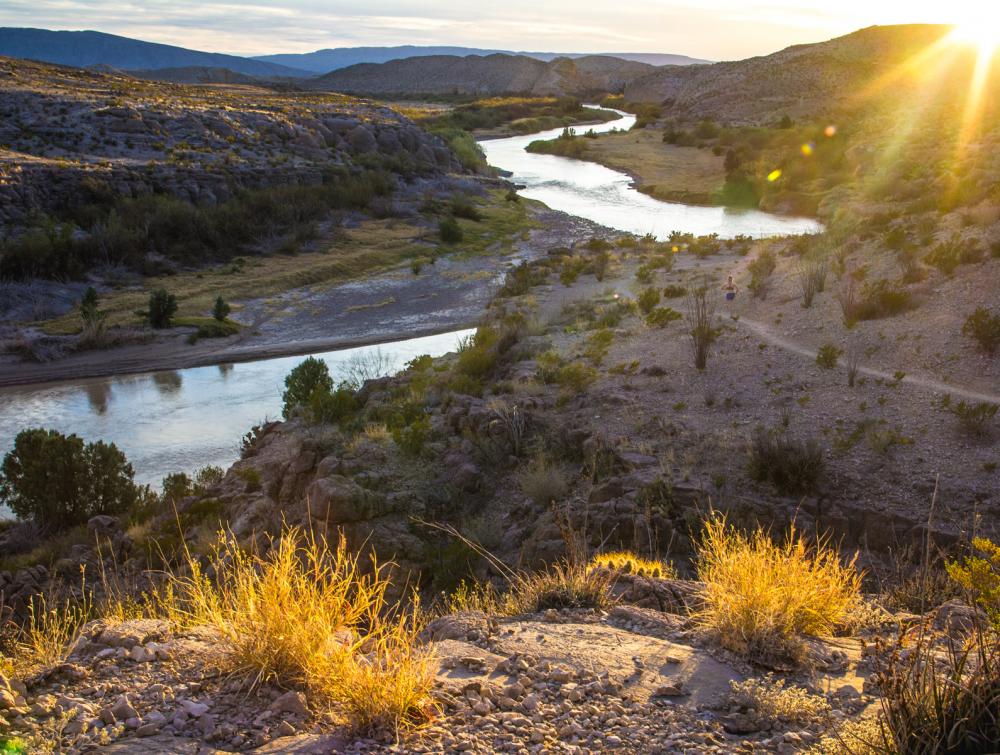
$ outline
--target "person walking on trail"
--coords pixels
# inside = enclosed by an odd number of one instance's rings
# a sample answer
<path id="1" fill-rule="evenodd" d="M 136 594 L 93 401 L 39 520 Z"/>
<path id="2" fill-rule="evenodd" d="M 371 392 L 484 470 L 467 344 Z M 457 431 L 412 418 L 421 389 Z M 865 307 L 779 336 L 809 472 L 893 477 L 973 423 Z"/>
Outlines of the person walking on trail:
<path id="1" fill-rule="evenodd" d="M 735 319 L 734 310 L 734 302 L 739 288 L 735 283 L 731 274 L 726 283 L 721 287 L 724 293 L 725 299 L 728 304 L 730 316 Z"/>

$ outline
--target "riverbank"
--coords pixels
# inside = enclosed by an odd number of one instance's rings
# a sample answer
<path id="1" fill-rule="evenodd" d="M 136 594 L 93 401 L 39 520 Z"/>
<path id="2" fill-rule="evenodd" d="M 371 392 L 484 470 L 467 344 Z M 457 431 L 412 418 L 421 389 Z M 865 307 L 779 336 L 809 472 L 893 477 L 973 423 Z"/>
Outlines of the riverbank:
<path id="1" fill-rule="evenodd" d="M 99 350 L 75 352 L 51 362 L 29 364 L 10 354 L 0 356 L 0 387 L 35 384 L 243 362 L 327 351 L 442 333 L 475 325 L 507 268 L 518 261 L 542 256 L 550 247 L 588 238 L 601 229 L 588 221 L 526 202 L 534 227 L 503 250 L 472 256 L 457 253 L 437 259 L 415 274 L 408 263 L 370 276 L 333 285 L 324 283 L 290 289 L 272 297 L 261 297 L 238 302 L 239 310 L 233 317 L 245 327 L 238 335 L 189 343 L 190 328 L 175 328 L 146 342 Z"/>

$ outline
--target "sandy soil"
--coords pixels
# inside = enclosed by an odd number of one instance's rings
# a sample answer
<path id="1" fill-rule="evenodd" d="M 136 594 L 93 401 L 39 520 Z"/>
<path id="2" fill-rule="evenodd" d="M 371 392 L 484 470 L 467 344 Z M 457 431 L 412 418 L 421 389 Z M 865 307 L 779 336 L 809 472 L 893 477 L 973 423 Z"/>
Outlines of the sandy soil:
<path id="1" fill-rule="evenodd" d="M 716 322 L 721 331 L 704 372 L 695 371 L 685 320 L 656 329 L 633 317 L 623 321 L 600 368 L 598 381 L 574 410 L 578 419 L 609 438 L 626 438 L 630 449 L 657 457 L 675 477 L 702 489 L 723 507 L 774 496 L 767 486 L 747 480 L 747 443 L 757 428 L 787 428 L 792 437 L 815 440 L 823 447 L 826 467 L 822 496 L 814 502 L 788 498 L 789 512 L 801 507 L 800 518 L 835 523 L 839 531 L 864 534 L 872 551 L 894 547 L 899 533 L 888 523 L 898 523 L 901 531 L 932 517 L 935 529 L 955 536 L 967 531 L 996 532 L 1000 523 L 1000 426 L 977 438 L 964 431 L 955 416 L 941 406 L 942 397 L 1000 403 L 999 365 L 978 355 L 956 327 L 942 325 L 943 314 L 955 297 L 936 297 L 905 316 L 863 323 L 850 333 L 845 331 L 831 290 L 819 295 L 812 309 L 802 308 L 793 271 L 783 262 L 774 276 L 774 285 L 766 301 L 750 299 L 744 288 L 731 315 L 719 292 Z M 630 258 L 601 283 L 586 275 L 570 288 L 554 282 L 533 290 L 550 343 L 562 354 L 582 360 L 590 332 L 574 326 L 569 304 L 588 305 L 612 293 L 633 297 L 645 287 L 633 278 L 638 261 Z M 673 273 L 660 274 L 653 285 L 698 285 L 706 274 L 715 289 L 732 273 L 743 287 L 745 258 L 728 255 L 703 259 L 680 254 Z M 827 370 L 816 364 L 815 350 L 826 341 L 843 346 L 847 338 L 857 339 L 863 354 L 857 385 L 849 388 L 844 363 Z M 961 270 L 953 279 L 935 284 L 956 292 L 1000 274 L 1000 263 L 993 261 Z M 660 303 L 686 313 L 685 298 L 664 300 Z"/>

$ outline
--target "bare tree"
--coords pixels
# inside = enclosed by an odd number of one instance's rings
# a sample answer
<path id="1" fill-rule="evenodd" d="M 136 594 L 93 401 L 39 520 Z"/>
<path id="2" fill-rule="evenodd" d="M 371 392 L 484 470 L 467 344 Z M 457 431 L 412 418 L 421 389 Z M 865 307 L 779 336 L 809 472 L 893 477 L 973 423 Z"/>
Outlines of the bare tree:
<path id="1" fill-rule="evenodd" d="M 390 375 L 395 369 L 395 358 L 378 347 L 374 349 L 368 349 L 357 352 L 349 358 L 343 367 L 343 381 L 355 389 L 360 388 L 365 382 Z"/>
<path id="2" fill-rule="evenodd" d="M 860 296 L 857 282 L 853 275 L 847 274 L 842 279 L 836 298 L 841 307 L 844 324 L 850 329 L 856 323 Z"/>
<path id="3" fill-rule="evenodd" d="M 715 303 L 710 299 L 707 279 L 703 279 L 702 285 L 690 292 L 688 296 L 688 318 L 691 323 L 692 328 L 690 332 L 696 368 L 700 370 L 705 369 L 711 345 L 717 339 L 718 331 L 713 325 L 715 314 Z"/>

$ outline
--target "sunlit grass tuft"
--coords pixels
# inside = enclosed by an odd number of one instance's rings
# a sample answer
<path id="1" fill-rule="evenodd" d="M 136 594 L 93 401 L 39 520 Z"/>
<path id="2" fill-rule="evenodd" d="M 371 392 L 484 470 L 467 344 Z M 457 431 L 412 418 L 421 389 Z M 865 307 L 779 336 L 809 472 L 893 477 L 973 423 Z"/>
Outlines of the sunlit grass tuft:
<path id="1" fill-rule="evenodd" d="M 810 546 L 793 528 L 783 542 L 777 543 L 762 529 L 747 536 L 728 525 L 723 517 L 714 517 L 706 522 L 697 553 L 698 578 L 704 583 L 703 606 L 696 616 L 704 628 L 714 633 L 725 648 L 758 659 L 794 658 L 799 654 L 801 636 L 826 636 L 846 621 L 860 598 L 861 577 L 853 560 L 843 565 L 837 552 L 826 540 Z"/>
<path id="2" fill-rule="evenodd" d="M 670 564 L 657 560 L 643 558 L 630 551 L 617 551 L 594 555 L 588 565 L 589 569 L 605 569 L 616 572 L 654 578 L 676 578 L 676 572 Z"/>
<path id="3" fill-rule="evenodd" d="M 390 605 L 386 595 L 391 584 L 382 567 L 362 574 L 357 557 L 349 554 L 343 541 L 333 550 L 323 541 L 296 529 L 289 529 L 271 543 L 264 556 L 243 550 L 228 537 L 221 536 L 214 550 L 215 579 L 210 579 L 193 558 L 189 561 L 190 575 L 172 577 L 175 595 L 189 623 L 213 627 L 225 638 L 225 657 L 231 671 L 246 675 L 251 685 L 266 682 L 305 689 L 315 707 L 346 710 L 352 722 L 361 729 L 406 727 L 424 722 L 434 708 L 429 694 L 433 678 L 428 656 L 414 648 L 414 612 Z"/>
<path id="4" fill-rule="evenodd" d="M 542 571 L 528 574 L 519 574 L 513 580 L 505 604 L 505 612 L 513 615 L 543 611 L 549 609 L 580 608 L 607 609 L 614 601 L 609 590 L 614 578 L 605 572 L 589 569 L 584 565 L 565 563 L 553 565 Z"/>

